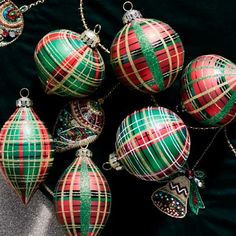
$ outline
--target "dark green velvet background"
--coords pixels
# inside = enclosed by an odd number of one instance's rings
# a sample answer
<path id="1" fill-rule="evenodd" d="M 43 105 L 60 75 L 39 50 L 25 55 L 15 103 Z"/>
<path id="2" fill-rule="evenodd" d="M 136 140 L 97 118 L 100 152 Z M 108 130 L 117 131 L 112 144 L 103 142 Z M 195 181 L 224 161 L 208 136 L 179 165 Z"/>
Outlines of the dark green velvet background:
<path id="1" fill-rule="evenodd" d="M 113 196 L 112 213 L 102 234 L 104 236 L 154 236 L 167 235 L 171 236 L 178 235 L 222 235 L 227 236 L 236 235 L 236 158 L 227 146 L 223 133 L 220 133 L 216 140 L 198 167 L 205 170 L 207 174 L 206 187 L 201 193 L 206 209 L 200 211 L 198 216 L 188 213 L 185 219 L 180 220 L 172 219 L 159 212 L 153 205 L 150 198 L 153 191 L 161 185 L 157 183 L 144 182 L 133 177 L 124 171 L 120 172 L 113 171 L 107 172 L 103 171 L 109 182 Z M 4 48 L 0 48 L 0 126 L 6 121 L 15 109 L 15 101 L 18 97 L 19 90 L 23 87 L 29 87 L 36 112 L 45 123 L 51 132 L 57 115 L 61 107 L 70 99 L 45 95 L 36 74 L 33 58 L 34 49 L 38 41 L 47 33 L 52 30 L 65 28 L 81 33 L 83 29 L 78 10 L 80 0 L 47 0 L 45 4 L 32 9 L 25 14 L 25 28 L 23 34 L 15 43 Z M 235 10 L 236 6 L 235 0 L 202 0 L 196 1 L 174 0 L 156 1 L 148 0 L 144 1 L 134 0 L 133 3 L 136 9 L 140 10 L 146 18 L 156 18 L 169 24 L 178 32 L 182 39 L 186 53 L 185 65 L 197 56 L 210 53 L 218 54 L 236 62 L 236 32 L 235 28 L 236 18 Z M 118 126 L 124 117 L 134 110 L 152 104 L 149 96 L 136 92 L 129 91 L 121 85 L 103 107 L 106 114 L 106 124 L 103 132 L 99 139 L 89 147 L 94 153 L 93 161 L 101 168 L 102 163 L 108 160 L 108 156 L 114 149 L 115 134 Z M 86 18 L 90 27 L 98 23 L 102 25 L 102 31 L 100 35 L 103 44 L 109 47 L 115 35 L 122 26 L 123 0 L 84 0 Z M 192 145 L 189 161 L 190 167 L 195 162 L 211 139 L 215 131 L 191 131 Z M 64 169 L 70 164 L 74 157 L 74 150 L 55 156 L 55 162 L 47 180 L 48 185 L 53 188 Z M 155 96 L 159 104 L 173 110 L 180 101 L 179 96 L 179 80 L 171 88 Z M 100 50 L 107 65 L 106 77 L 102 86 L 93 97 L 98 98 L 106 94 L 117 81 L 110 67 L 108 55 Z M 228 127 L 231 141 L 236 146 L 236 136 L 235 123 Z M 15 3 L 19 6 L 33 2 L 28 0 L 16 0 Z M 187 124 L 194 124 L 190 117 L 181 115 Z"/>

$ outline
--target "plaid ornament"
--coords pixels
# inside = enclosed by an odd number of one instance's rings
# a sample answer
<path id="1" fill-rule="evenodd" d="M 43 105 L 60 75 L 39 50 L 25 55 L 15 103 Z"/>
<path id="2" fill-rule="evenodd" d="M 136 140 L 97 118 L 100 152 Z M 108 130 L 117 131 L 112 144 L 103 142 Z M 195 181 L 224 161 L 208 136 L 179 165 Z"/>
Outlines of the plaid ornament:
<path id="1" fill-rule="evenodd" d="M 39 78 L 42 83 L 46 93 L 49 94 L 54 94 L 62 96 L 85 97 L 94 92 L 100 85 L 103 79 L 105 68 L 103 60 L 99 52 L 95 47 L 97 43 L 90 45 L 93 41 L 86 42 L 90 39 L 87 36 L 87 30 L 81 35 L 68 30 L 57 30 L 49 33 L 40 40 L 35 50 L 34 57 Z M 91 33 L 95 38 L 94 40 L 100 40 L 95 33 Z"/>
<path id="2" fill-rule="evenodd" d="M 236 65 L 230 61 L 218 55 L 204 55 L 198 57 L 189 63 L 185 70 L 182 78 L 181 93 L 183 106 L 192 117 L 202 124 L 208 126 L 220 126 L 225 125 L 234 120 L 236 116 Z"/>
<path id="3" fill-rule="evenodd" d="M 162 91 L 171 86 L 171 85 L 175 80 L 178 74 L 178 72 L 182 70 L 184 59 L 184 49 L 179 35 L 166 23 L 156 20 L 143 18 L 140 12 L 132 9 L 127 11 L 123 18 L 125 25 L 117 34 L 111 46 L 111 50 L 110 61 L 115 73 L 120 81 L 126 86 L 131 89 L 135 89 L 145 93 L 156 93 Z"/>
<path id="4" fill-rule="evenodd" d="M 24 204 L 28 203 L 41 182 L 43 182 L 47 175 L 48 171 L 52 164 L 53 159 L 52 156 L 51 139 L 46 128 L 31 107 L 32 103 L 28 98 L 23 97 L 16 102 L 18 107 L 1 129 L 0 136 L 0 171 L 13 188 Z"/>
<path id="5" fill-rule="evenodd" d="M 117 159 L 127 171 L 138 178 L 148 181 L 159 181 L 167 178 L 179 171 L 185 163 L 188 157 L 190 149 L 190 137 L 187 128 L 179 116 L 170 110 L 162 107 L 148 107 L 134 112 L 123 120 L 117 131 L 115 144 Z"/>
<path id="6" fill-rule="evenodd" d="M 90 150 L 84 148 L 77 151 L 75 160 L 66 170 L 58 182 L 55 192 L 54 202 L 58 219 L 66 230 L 68 235 L 79 236 L 94 236 L 99 235 L 109 217 L 111 205 L 111 193 L 107 181 L 101 172 L 91 159 L 92 153 Z"/>

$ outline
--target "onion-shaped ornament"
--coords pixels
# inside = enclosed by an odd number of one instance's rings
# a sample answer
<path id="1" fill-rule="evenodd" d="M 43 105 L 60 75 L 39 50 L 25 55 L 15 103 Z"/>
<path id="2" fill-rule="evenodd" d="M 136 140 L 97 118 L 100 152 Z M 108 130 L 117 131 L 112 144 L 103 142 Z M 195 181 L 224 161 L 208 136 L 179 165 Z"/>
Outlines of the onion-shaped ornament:
<path id="1" fill-rule="evenodd" d="M 182 103 L 183 108 L 195 119 L 203 125 L 208 126 L 223 126 L 235 120 L 236 114 L 236 65 L 230 61 L 221 56 L 215 55 L 204 55 L 198 57 L 190 62 L 183 73 L 181 89 Z"/>
<path id="2" fill-rule="evenodd" d="M 34 57 L 36 65 L 38 76 L 47 94 L 54 94 L 62 96 L 85 97 L 93 93 L 100 86 L 104 76 L 105 67 L 103 59 L 96 47 L 99 44 L 100 40 L 97 33 L 100 31 L 99 25 L 97 25 L 94 30 L 86 30 L 81 34 L 79 34 L 69 30 L 55 30 L 45 35 L 39 42 L 35 50 Z"/>
<path id="3" fill-rule="evenodd" d="M 178 72 L 182 70 L 184 59 L 184 49 L 179 35 L 166 23 L 153 19 L 147 19 L 143 18 L 140 12 L 136 10 L 133 10 L 132 2 L 125 2 L 123 7 L 126 12 L 123 18 L 124 27 L 118 32 L 111 46 L 111 51 L 110 60 L 115 73 L 120 81 L 130 89 L 134 89 L 146 93 L 156 93 L 162 91 L 171 86 L 171 85 L 175 80 L 178 74 Z M 129 3 L 131 6 L 129 10 L 126 8 Z"/>
<path id="4" fill-rule="evenodd" d="M 75 148 L 88 145 L 97 139 L 101 133 L 103 129 L 105 116 L 100 104 L 96 101 L 91 100 L 87 99 L 77 99 L 70 102 L 63 107 L 59 113 L 54 129 L 54 135 L 53 133 L 54 141 L 54 147 L 56 152 L 61 152 Z"/>
<path id="5" fill-rule="evenodd" d="M 28 203 L 41 182 L 43 182 L 47 175 L 49 169 L 52 164 L 53 159 L 52 157 L 51 138 L 47 130 L 32 108 L 32 101 L 28 98 L 28 94 L 23 97 L 24 89 L 22 89 L 20 93 L 21 97 L 17 102 L 17 108 L 16 110 L 2 128 L 0 134 L 0 171 L 13 188 L 24 204 Z"/>
<path id="6" fill-rule="evenodd" d="M 179 116 L 170 110 L 162 107 L 148 107 L 134 112 L 126 117 L 122 122 L 117 131 L 115 147 L 116 148 L 115 155 L 114 154 L 110 156 L 109 164 L 113 168 L 119 170 L 123 168 L 133 175 L 140 179 L 147 181 L 161 181 L 167 179 L 178 172 L 181 171 L 188 157 L 190 150 L 190 137 L 186 126 Z"/>
<path id="7" fill-rule="evenodd" d="M 75 160 L 66 170 L 58 182 L 55 192 L 54 202 L 57 216 L 59 221 L 64 227 L 66 230 L 68 235 L 79 236 L 95 236 L 100 234 L 110 214 L 111 202 L 111 195 L 109 186 L 104 176 L 91 159 L 92 152 L 86 148 L 82 148 L 77 151 Z"/>

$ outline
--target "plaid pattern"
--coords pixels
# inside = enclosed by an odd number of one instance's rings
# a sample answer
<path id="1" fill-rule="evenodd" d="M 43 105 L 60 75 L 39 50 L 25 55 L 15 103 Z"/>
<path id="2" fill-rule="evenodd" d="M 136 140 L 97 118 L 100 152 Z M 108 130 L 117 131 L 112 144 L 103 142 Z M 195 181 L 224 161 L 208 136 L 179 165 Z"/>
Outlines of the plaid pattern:
<path id="1" fill-rule="evenodd" d="M 32 108 L 27 108 L 18 108 L 10 118 L 4 125 L 0 133 L 0 166 L 1 172 L 14 189 L 24 204 L 28 203 L 41 182 L 46 178 L 49 167 L 52 165 L 53 158 L 52 158 L 51 140 L 47 131 L 44 125 L 35 113 Z"/>
<path id="2" fill-rule="evenodd" d="M 111 198 L 110 190 L 106 179 L 89 157 L 77 157 L 73 163 L 69 166 L 60 179 L 56 188 L 54 201 L 57 215 L 60 222 L 66 230 L 68 235 L 87 236 L 92 236 L 99 235 L 105 224 L 110 214 Z"/>
<path id="3" fill-rule="evenodd" d="M 199 122 L 204 125 L 211 126 L 217 126 L 224 125 L 234 120 L 236 116 L 236 65 L 230 61 L 218 55 L 203 55 L 190 62 L 186 68 L 182 78 L 182 88 L 181 93 L 182 99 L 182 103 L 186 110 L 190 114 Z"/>
<path id="4" fill-rule="evenodd" d="M 143 180 L 152 181 L 158 181 L 164 179 L 177 172 L 185 163 L 189 154 L 190 148 L 190 137 L 187 128 L 183 122 L 174 112 L 162 107 L 154 108 L 156 107 L 148 107 L 133 113 L 125 118 L 118 129 L 116 137 L 116 152 L 119 160 L 127 171 L 139 178 Z"/>
<path id="5" fill-rule="evenodd" d="M 95 91 L 100 85 L 102 81 L 105 69 L 105 66 L 102 57 L 97 49 L 93 49 L 88 46 L 82 41 L 80 39 L 80 35 L 74 32 L 67 30 L 57 30 L 49 33 L 41 39 L 36 48 L 34 57 L 36 64 L 38 75 L 42 83 L 47 94 L 56 94 L 62 96 L 84 97 L 89 95 Z"/>
<path id="6" fill-rule="evenodd" d="M 136 89 L 142 92 L 149 93 L 156 93 L 169 87 L 173 83 L 176 78 L 178 73 L 182 68 L 184 60 L 184 51 L 182 43 L 178 34 L 168 25 L 158 20 L 140 18 L 142 19 L 137 19 L 128 24 L 126 24 L 116 36 L 111 47 L 111 63 L 116 74 L 123 84 L 127 86 L 131 89 Z"/>
<path id="7" fill-rule="evenodd" d="M 102 132 L 105 118 L 103 109 L 98 102 L 86 99 L 81 99 L 79 100 L 73 100 L 62 109 L 59 113 L 54 129 L 54 147 L 56 152 L 61 152 L 75 148 L 78 148 L 89 144 L 96 140 Z"/>

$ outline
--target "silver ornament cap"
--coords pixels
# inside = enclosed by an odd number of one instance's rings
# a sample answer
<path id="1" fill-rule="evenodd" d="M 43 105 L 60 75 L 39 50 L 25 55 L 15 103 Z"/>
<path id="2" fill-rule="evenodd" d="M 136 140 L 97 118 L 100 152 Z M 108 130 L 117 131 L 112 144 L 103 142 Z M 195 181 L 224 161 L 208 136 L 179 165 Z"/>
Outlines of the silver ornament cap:
<path id="1" fill-rule="evenodd" d="M 123 23 L 126 24 L 130 23 L 131 22 L 136 19 L 140 18 L 144 18 L 143 17 L 140 11 L 136 10 L 133 9 L 133 5 L 132 2 L 128 1 L 127 1 L 123 4 L 123 8 L 126 12 L 122 18 Z M 128 10 L 128 6 L 129 4 L 129 8 Z"/>
<path id="2" fill-rule="evenodd" d="M 23 107 L 32 107 L 33 105 L 33 104 L 32 100 L 28 98 L 29 94 L 29 90 L 26 88 L 22 88 L 19 93 L 21 97 L 22 98 L 19 98 L 16 102 L 16 106 L 20 108 Z"/>
<path id="3" fill-rule="evenodd" d="M 96 25 L 94 29 L 95 30 L 92 30 L 88 29 L 84 31 L 81 35 L 81 40 L 85 43 L 92 48 L 93 48 L 97 47 L 100 42 L 100 37 L 99 39 L 98 33 L 100 32 L 101 28 L 101 26 L 100 25 Z"/>

